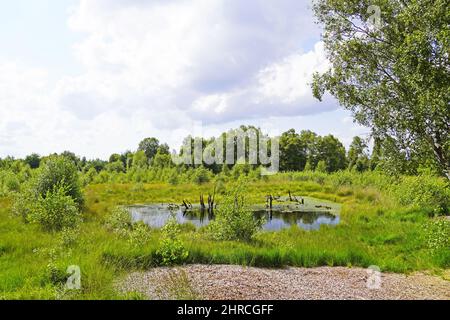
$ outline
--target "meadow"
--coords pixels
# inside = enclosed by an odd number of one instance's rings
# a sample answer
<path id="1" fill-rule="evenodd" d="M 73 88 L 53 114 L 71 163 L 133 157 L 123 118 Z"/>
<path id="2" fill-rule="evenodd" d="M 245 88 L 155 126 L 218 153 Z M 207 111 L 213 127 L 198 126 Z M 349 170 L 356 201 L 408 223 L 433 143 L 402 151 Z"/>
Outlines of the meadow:
<path id="1" fill-rule="evenodd" d="M 445 216 L 448 212 L 450 193 L 445 181 L 441 178 L 429 175 L 391 177 L 379 172 L 355 172 L 343 171 L 331 174 L 305 171 L 281 173 L 273 176 L 256 178 L 245 177 L 245 195 L 249 203 L 264 203 L 266 194 L 286 195 L 289 190 L 295 195 L 308 196 L 341 203 L 340 223 L 336 226 L 322 226 L 318 231 L 305 231 L 296 226 L 276 232 L 257 232 L 251 241 L 219 241 L 211 239 L 205 231 L 188 224 L 180 226 L 176 241 L 183 246 L 185 254 L 172 260 L 173 264 L 233 264 L 271 268 L 290 266 L 314 267 L 319 266 L 378 266 L 382 271 L 402 273 L 424 270 L 440 275 L 450 267 L 450 252 L 449 248 L 450 226 Z M 112 231 L 107 223 L 118 206 L 149 203 L 180 203 L 185 199 L 197 204 L 200 194 L 209 194 L 219 184 L 217 178 L 205 183 L 189 183 L 171 184 L 164 182 L 90 183 L 83 188 L 84 200 L 81 223 L 75 228 L 51 232 L 45 231 L 36 223 L 24 223 L 22 218 L 13 214 L 14 192 L 0 197 L 0 299 L 141 299 L 139 294 L 119 294 L 113 284 L 128 272 L 135 270 L 144 270 L 166 264 L 160 257 L 161 241 L 164 231 L 146 228 L 144 237 L 137 233 L 132 236 Z M 68 276 L 66 270 L 69 265 L 78 265 L 81 271 L 81 290 L 68 290 L 64 286 Z M 221 180 L 216 202 L 220 203 L 227 192 L 236 183 L 233 178 Z"/>

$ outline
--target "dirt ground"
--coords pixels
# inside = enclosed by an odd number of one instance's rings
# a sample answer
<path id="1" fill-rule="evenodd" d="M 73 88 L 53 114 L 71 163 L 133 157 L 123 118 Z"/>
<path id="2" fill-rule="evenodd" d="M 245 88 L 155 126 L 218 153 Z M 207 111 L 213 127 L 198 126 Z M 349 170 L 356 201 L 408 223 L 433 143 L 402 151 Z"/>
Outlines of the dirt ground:
<path id="1" fill-rule="evenodd" d="M 146 272 L 138 272 L 130 274 L 118 283 L 118 288 L 123 292 L 138 292 L 151 299 L 192 299 L 257 300 L 264 299 L 303 300 L 318 299 L 322 300 L 333 299 L 349 299 L 353 300 L 366 299 L 439 299 L 450 300 L 450 281 L 445 280 L 441 277 L 418 273 L 408 275 L 388 273 L 378 273 L 367 269 L 338 267 L 265 269 L 225 265 L 190 265 L 178 268 L 156 268 Z"/>

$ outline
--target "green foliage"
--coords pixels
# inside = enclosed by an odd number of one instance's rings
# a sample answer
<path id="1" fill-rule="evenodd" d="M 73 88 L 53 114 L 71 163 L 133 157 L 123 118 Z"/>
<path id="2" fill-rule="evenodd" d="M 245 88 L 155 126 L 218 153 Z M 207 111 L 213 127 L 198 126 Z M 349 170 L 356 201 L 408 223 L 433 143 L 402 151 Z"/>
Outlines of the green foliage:
<path id="1" fill-rule="evenodd" d="M 377 17 L 368 11 L 370 2 L 363 0 L 314 0 L 313 9 L 318 20 L 323 26 L 322 38 L 331 66 L 323 75 L 315 74 L 312 86 L 314 95 L 320 100 L 326 90 L 336 97 L 341 105 L 352 112 L 356 121 L 360 124 L 371 128 L 374 137 L 389 141 L 390 147 L 383 157 L 388 158 L 393 155 L 396 159 L 392 163 L 399 163 L 406 166 L 426 163 L 437 167 L 443 175 L 450 179 L 450 114 L 449 110 L 450 92 L 449 54 L 450 48 L 450 13 L 447 0 L 376 1 L 372 4 L 379 6 L 381 16 Z M 374 20 L 379 22 L 374 25 Z"/>
<path id="2" fill-rule="evenodd" d="M 39 167 L 40 163 L 41 160 L 39 155 L 35 153 L 29 155 L 25 158 L 24 162 L 29 165 L 31 169 L 35 169 Z"/>
<path id="3" fill-rule="evenodd" d="M 71 197 L 78 206 L 81 207 L 84 201 L 82 193 L 77 169 L 74 163 L 65 156 L 52 156 L 45 160 L 39 171 L 38 175 L 32 185 L 33 192 L 38 196 L 45 198 L 50 190 L 51 194 L 56 186 L 64 187 L 66 194 Z"/>
<path id="4" fill-rule="evenodd" d="M 164 154 L 168 154 L 169 152 L 169 148 L 166 144 L 160 145 L 159 140 L 155 138 L 146 138 L 139 143 L 138 151 L 143 151 L 147 157 L 148 161 L 150 161 L 154 158 L 157 153 Z"/>
<path id="5" fill-rule="evenodd" d="M 356 172 L 350 171 L 342 171 L 331 174 L 312 172 L 287 172 L 271 176 L 266 180 L 246 181 L 245 194 L 249 203 L 260 203 L 268 193 L 285 195 L 288 189 L 294 194 L 336 201 L 342 204 L 341 221 L 336 227 L 324 227 L 315 231 L 307 231 L 294 227 L 277 232 L 259 232 L 252 242 L 238 241 L 214 241 L 201 231 L 182 226 L 176 237 L 190 254 L 176 263 L 233 264 L 271 268 L 289 266 L 307 267 L 328 266 L 354 266 L 365 267 L 376 264 L 385 272 L 407 272 L 425 270 L 441 270 L 450 266 L 450 250 L 440 244 L 437 249 L 429 250 L 427 233 L 422 226 L 432 220 L 427 217 L 427 210 L 411 204 L 399 204 L 396 191 L 406 180 L 402 177 L 392 177 L 377 171 Z M 0 196 L 0 228 L 1 232 L 0 251 L 1 268 L 0 273 L 0 297 L 7 299 L 53 299 L 62 297 L 55 294 L 59 285 L 65 281 L 67 266 L 74 264 L 80 265 L 82 272 L 82 290 L 69 297 L 76 299 L 124 299 L 133 297 L 118 294 L 113 284 L 128 270 L 145 269 L 161 265 L 162 257 L 157 252 L 162 246 L 162 230 L 152 229 L 148 234 L 150 240 L 141 245 L 130 245 L 130 236 L 121 237 L 105 228 L 105 222 L 109 217 L 108 212 L 119 204 L 179 202 L 183 199 L 198 200 L 198 193 L 206 194 L 215 188 L 212 183 L 203 185 L 185 184 L 186 172 L 180 169 L 180 185 L 170 186 L 164 183 L 143 184 L 141 192 L 132 191 L 133 184 L 92 184 L 86 187 L 85 219 L 78 228 L 63 230 L 57 234 L 47 233 L 10 215 L 11 200 Z M 54 259 L 49 261 L 48 251 L 56 245 L 62 247 Z M 429 176 L 429 182 L 445 189 L 442 178 Z M 225 189 L 231 190 L 231 183 L 224 178 Z M 449 237 L 439 236 L 438 244 Z M 221 204 L 222 197 L 217 194 L 217 201 Z M 54 265 L 47 271 L 47 266 L 51 261 Z M 124 222 L 131 217 L 126 212 Z M 125 229 L 132 230 L 134 226 L 130 224 Z M 162 177 L 167 173 L 161 172 Z"/>
<path id="6" fill-rule="evenodd" d="M 318 150 L 318 157 L 319 161 L 325 161 L 326 165 L 326 172 L 335 172 L 346 168 L 346 155 L 345 148 L 341 142 L 337 138 L 332 135 L 328 135 L 319 139 L 317 148 Z"/>
<path id="7" fill-rule="evenodd" d="M 398 185 L 390 186 L 394 188 L 394 192 L 399 202 L 404 205 L 411 205 L 428 210 L 430 215 L 437 215 L 448 214 L 450 209 L 450 189 L 447 182 L 428 174 L 422 174 L 417 176 L 406 176 L 402 177 L 402 181 Z"/>
<path id="8" fill-rule="evenodd" d="M 112 210 L 111 214 L 107 218 L 105 222 L 107 229 L 121 236 L 121 237 L 125 237 L 129 234 L 132 229 L 132 223 L 130 213 L 126 208 L 121 207 L 117 207 Z"/>
<path id="9" fill-rule="evenodd" d="M 368 147 L 366 143 L 359 136 L 354 137 L 349 149 L 348 154 L 348 160 L 349 164 L 348 166 L 349 170 L 355 170 L 359 172 L 365 171 L 369 169 L 370 165 L 370 161 L 367 152 Z"/>
<path id="10" fill-rule="evenodd" d="M 106 165 L 105 169 L 110 172 L 117 172 L 115 173 L 125 172 L 125 167 L 122 161 L 120 160 L 116 160 L 118 161 L 111 162 Z"/>
<path id="11" fill-rule="evenodd" d="M 296 130 L 292 129 L 283 133 L 281 136 L 279 141 L 280 145 L 280 169 L 283 171 L 296 171 L 303 170 L 306 164 L 307 158 L 307 145 L 295 131 Z"/>
<path id="12" fill-rule="evenodd" d="M 326 161 L 323 160 L 319 161 L 317 165 L 315 171 L 321 173 L 325 173 L 327 171 L 327 167 L 325 162 Z"/>
<path id="13" fill-rule="evenodd" d="M 126 239 L 135 248 L 143 246 L 147 244 L 150 239 L 151 235 L 149 227 L 142 222 L 132 223 L 130 212 L 126 208 L 122 207 L 115 207 L 107 218 L 105 222 L 106 228 L 110 231 L 118 235 L 122 238 Z"/>
<path id="14" fill-rule="evenodd" d="M 79 223 L 81 218 L 78 210 L 77 205 L 72 197 L 68 195 L 68 189 L 64 186 L 55 186 L 52 191 L 47 191 L 45 197 L 39 195 L 36 203 L 32 206 L 28 216 L 28 220 L 33 223 L 37 223 L 46 231 L 60 231 L 64 228 L 73 228 Z"/>
<path id="15" fill-rule="evenodd" d="M 207 169 L 202 166 L 195 170 L 192 176 L 192 180 L 194 183 L 199 185 L 202 184 L 209 182 L 211 179 L 211 172 Z"/>
<path id="16" fill-rule="evenodd" d="M 7 195 L 11 192 L 16 192 L 20 191 L 20 182 L 17 176 L 17 175 L 10 171 L 0 170 L 0 196 L 3 195 Z"/>
<path id="17" fill-rule="evenodd" d="M 446 219 L 442 218 L 437 218 L 439 219 L 434 219 L 426 223 L 424 227 L 426 234 L 426 239 L 428 247 L 433 250 L 444 249 L 450 250 L 450 221 Z"/>
<path id="18" fill-rule="evenodd" d="M 132 159 L 133 168 L 135 168 L 144 169 L 148 167 L 148 160 L 146 155 L 144 151 L 140 150 L 135 153 Z"/>
<path id="19" fill-rule="evenodd" d="M 252 212 L 248 207 L 245 196 L 245 191 L 242 184 L 238 184 L 235 188 L 230 191 L 222 200 L 219 207 L 216 211 L 215 219 L 207 227 L 207 232 L 212 239 L 217 240 L 229 240 L 250 241 L 261 228 L 264 223 L 263 220 L 255 218 Z"/>
<path id="20" fill-rule="evenodd" d="M 79 238 L 80 234 L 79 224 L 77 227 L 73 228 L 68 228 L 67 226 L 63 227 L 61 232 L 59 236 L 59 241 L 62 248 L 69 248 L 76 244 L 76 243 Z"/>
<path id="21" fill-rule="evenodd" d="M 81 184 L 84 186 L 86 186 L 94 182 L 97 175 L 97 171 L 95 168 L 91 167 L 88 171 L 81 176 Z"/>
<path id="22" fill-rule="evenodd" d="M 181 230 L 179 225 L 175 218 L 170 218 L 160 232 L 162 232 L 159 248 L 157 254 L 160 258 L 160 263 L 163 265 L 178 265 L 183 263 L 189 255 L 189 251 L 185 247 L 183 242 L 179 238 Z"/>
<path id="23" fill-rule="evenodd" d="M 150 230 L 148 226 L 142 222 L 137 222 L 132 225 L 132 230 L 128 234 L 128 240 L 131 245 L 136 248 L 138 247 L 145 246 L 149 242 L 151 237 Z"/>

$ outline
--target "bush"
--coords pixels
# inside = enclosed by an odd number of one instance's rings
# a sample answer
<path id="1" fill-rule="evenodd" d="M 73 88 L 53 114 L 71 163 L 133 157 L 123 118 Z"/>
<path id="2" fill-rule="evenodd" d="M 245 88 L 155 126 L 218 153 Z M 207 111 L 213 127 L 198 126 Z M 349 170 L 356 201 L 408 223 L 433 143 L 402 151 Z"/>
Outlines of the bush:
<path id="1" fill-rule="evenodd" d="M 36 196 L 40 196 L 44 198 L 47 196 L 48 192 L 52 192 L 55 186 L 64 186 L 66 191 L 66 195 L 71 197 L 79 208 L 84 202 L 79 180 L 77 168 L 73 162 L 65 157 L 61 156 L 53 156 L 48 159 L 45 162 L 41 167 L 36 179 L 34 182 L 32 187 L 36 194 Z"/>
<path id="2" fill-rule="evenodd" d="M 160 246 L 157 253 L 160 259 L 160 264 L 168 266 L 182 264 L 186 259 L 190 253 L 185 249 L 184 243 L 179 239 L 180 227 L 178 223 L 175 218 L 171 218 L 162 229 L 162 237 L 160 242 Z"/>
<path id="3" fill-rule="evenodd" d="M 80 220 L 80 214 L 78 210 L 77 205 L 72 197 L 67 194 L 67 187 L 63 186 L 55 186 L 53 191 L 47 191 L 45 197 L 39 195 L 38 199 L 34 207 L 31 207 L 28 221 L 40 224 L 43 229 L 47 231 L 59 231 L 65 228 L 72 228 L 76 226 Z"/>
<path id="4" fill-rule="evenodd" d="M 25 223 L 29 222 L 29 216 L 36 206 L 36 196 L 32 189 L 26 186 L 22 192 L 15 195 L 14 200 L 12 211 L 15 215 L 22 217 L 22 218 Z"/>
<path id="5" fill-rule="evenodd" d="M 149 227 L 142 222 L 132 223 L 130 212 L 127 209 L 120 207 L 114 209 L 107 219 L 106 224 L 107 229 L 119 235 L 120 237 L 127 238 L 128 241 L 132 246 L 137 247 L 145 245 L 149 241 L 151 236 Z"/>
<path id="6" fill-rule="evenodd" d="M 227 194 L 220 204 L 216 212 L 215 220 L 210 223 L 207 227 L 208 234 L 215 240 L 235 240 L 250 241 L 253 237 L 261 228 L 265 220 L 255 218 L 252 212 L 248 207 L 245 198 L 245 192 L 243 189 L 242 184 L 240 184 Z"/>
<path id="7" fill-rule="evenodd" d="M 200 167 L 196 169 L 195 170 L 193 176 L 193 182 L 196 184 L 203 184 L 209 182 L 211 179 L 211 172 L 205 168 L 204 167 Z"/>
<path id="8" fill-rule="evenodd" d="M 127 237 L 133 226 L 132 223 L 130 214 L 127 209 L 120 207 L 116 207 L 108 217 L 106 221 L 106 225 L 107 229 L 123 237 Z"/>
<path id="9" fill-rule="evenodd" d="M 80 234 L 80 230 L 78 226 L 78 228 L 70 228 L 64 227 L 61 232 L 59 236 L 59 243 L 62 248 L 68 248 L 76 244 Z"/>
<path id="10" fill-rule="evenodd" d="M 445 180 L 428 174 L 422 174 L 418 176 L 405 176 L 399 184 L 394 186 L 394 192 L 401 205 L 412 205 L 421 208 L 428 209 L 431 215 L 435 215 L 448 214 L 450 206 L 450 188 Z"/>
<path id="11" fill-rule="evenodd" d="M 11 192 L 16 192 L 20 191 L 20 182 L 18 178 L 13 172 L 7 171 L 0 171 L 0 196 L 9 194 Z"/>
<path id="12" fill-rule="evenodd" d="M 138 222 L 134 224 L 133 224 L 131 232 L 129 232 L 129 238 L 128 240 L 131 245 L 137 248 L 146 245 L 150 240 L 151 235 L 149 227 L 144 223 L 142 222 Z"/>
<path id="13" fill-rule="evenodd" d="M 450 221 L 443 218 L 438 218 L 431 221 L 425 224 L 424 228 L 426 233 L 426 238 L 428 247 L 433 250 L 446 249 L 450 250 Z"/>

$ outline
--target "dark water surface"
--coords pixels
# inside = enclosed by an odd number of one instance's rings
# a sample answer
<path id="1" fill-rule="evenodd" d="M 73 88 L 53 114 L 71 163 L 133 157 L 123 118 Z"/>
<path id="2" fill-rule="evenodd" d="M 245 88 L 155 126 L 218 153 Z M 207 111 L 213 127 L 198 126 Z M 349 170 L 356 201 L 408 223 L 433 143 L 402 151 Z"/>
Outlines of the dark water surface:
<path id="1" fill-rule="evenodd" d="M 296 225 L 301 228 L 307 230 L 315 230 L 319 229 L 321 225 L 335 225 L 339 223 L 339 206 L 336 204 L 327 204 L 327 209 L 323 208 L 319 201 L 309 199 L 306 205 L 301 205 L 294 204 L 288 205 L 275 205 L 272 211 L 268 210 L 263 207 L 255 207 L 253 211 L 255 218 L 266 217 L 266 222 L 263 227 L 264 230 L 273 231 L 291 227 L 292 225 Z M 175 217 L 179 223 L 191 223 L 198 227 L 207 225 L 215 217 L 206 210 L 201 210 L 195 207 L 191 210 L 185 211 L 177 208 L 173 209 L 169 209 L 167 204 L 151 204 L 149 205 L 138 205 L 129 207 L 133 222 L 142 221 L 151 227 L 158 228 L 163 227 L 170 217 Z M 319 209 L 315 206 L 321 206 Z"/>

